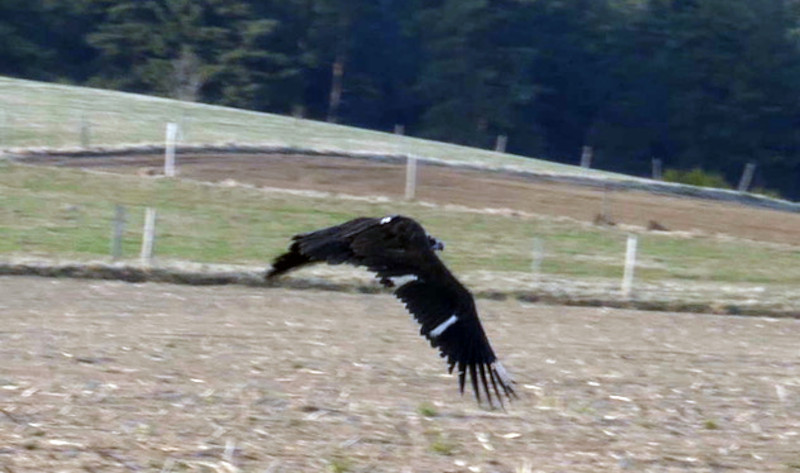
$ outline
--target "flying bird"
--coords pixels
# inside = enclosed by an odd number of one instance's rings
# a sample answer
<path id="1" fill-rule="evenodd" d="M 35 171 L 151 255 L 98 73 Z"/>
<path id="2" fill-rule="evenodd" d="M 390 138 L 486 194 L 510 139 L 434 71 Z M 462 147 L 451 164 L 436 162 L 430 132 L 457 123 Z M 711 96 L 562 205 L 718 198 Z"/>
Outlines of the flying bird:
<path id="1" fill-rule="evenodd" d="M 381 218 L 360 217 L 335 226 L 293 236 L 289 250 L 276 258 L 265 278 L 270 280 L 294 269 L 320 262 L 337 265 L 344 263 L 364 267 L 375 273 L 385 287 L 394 287 L 394 293 L 421 326 L 420 334 L 425 337 L 447 362 L 450 374 L 457 367 L 460 392 L 462 396 L 468 377 L 478 403 L 482 403 L 481 390 L 491 408 L 495 406 L 492 394 L 502 407 L 504 396 L 509 399 L 516 397 L 513 387 L 514 382 L 495 355 L 480 322 L 472 295 L 449 271 L 434 252 L 444 250 L 444 243 L 428 234 L 418 222 L 405 216 L 394 215 Z"/>

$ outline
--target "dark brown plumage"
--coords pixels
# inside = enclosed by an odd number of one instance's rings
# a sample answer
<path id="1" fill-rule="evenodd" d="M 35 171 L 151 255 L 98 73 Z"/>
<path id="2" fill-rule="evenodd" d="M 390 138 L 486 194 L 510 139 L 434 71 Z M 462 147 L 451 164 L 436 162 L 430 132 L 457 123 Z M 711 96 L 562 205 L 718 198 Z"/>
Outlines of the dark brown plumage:
<path id="1" fill-rule="evenodd" d="M 358 218 L 336 226 L 294 236 L 288 251 L 275 259 L 265 278 L 270 279 L 312 263 L 349 264 L 365 267 L 376 274 L 384 285 L 395 288 L 394 292 L 421 326 L 420 332 L 447 360 L 450 372 L 457 368 L 460 390 L 462 394 L 468 377 L 479 404 L 483 392 L 490 406 L 503 402 L 503 397 L 515 397 L 512 380 L 496 357 L 479 320 L 472 295 L 450 272 L 435 254 L 435 250 L 444 248 L 442 243 L 427 234 L 421 225 L 412 219 L 404 216 L 392 216 L 381 218 Z"/>

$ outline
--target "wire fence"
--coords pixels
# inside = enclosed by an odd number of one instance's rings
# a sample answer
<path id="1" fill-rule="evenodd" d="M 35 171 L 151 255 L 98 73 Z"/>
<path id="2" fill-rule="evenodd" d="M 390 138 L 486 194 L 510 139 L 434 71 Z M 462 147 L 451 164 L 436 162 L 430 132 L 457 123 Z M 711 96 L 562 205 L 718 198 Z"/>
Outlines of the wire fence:
<path id="1" fill-rule="evenodd" d="M 797 205 L 731 191 L 714 191 L 626 177 L 591 169 L 592 149 L 584 148 L 579 168 L 503 154 L 511 138 L 499 135 L 494 150 L 477 150 L 405 137 L 402 125 L 391 135 L 297 119 L 203 105 L 38 84 L 22 87 L 14 82 L 17 100 L 0 99 L 0 148 L 34 156 L 31 144 L 48 147 L 41 155 L 59 155 L 73 163 L 88 155 L 92 167 L 153 177 L 178 175 L 181 180 L 216 181 L 215 191 L 189 190 L 166 178 L 154 186 L 126 183 L 126 190 L 101 186 L 93 193 L 59 189 L 63 183 L 51 181 L 31 185 L 3 184 L 1 217 L 6 223 L 4 252 L 141 261 L 145 207 L 157 211 L 151 264 L 177 260 L 261 265 L 286 245 L 288 236 L 354 215 L 407 212 L 427 216 L 434 229 L 463 246 L 448 262 L 465 271 L 613 280 L 623 293 L 636 294 L 636 283 L 665 280 L 777 285 L 800 283 L 800 255 L 793 249 L 800 223 L 796 214 L 769 212 L 719 202 L 678 199 L 665 206 L 663 197 L 639 190 L 743 202 L 797 212 Z M 253 194 L 229 204 L 234 188 L 287 189 L 270 195 L 284 203 L 267 209 L 241 200 L 264 198 Z M 626 253 L 636 257 L 636 265 L 627 265 L 631 290 L 622 287 Z M 626 252 L 630 235 L 638 235 L 636 255 Z M 136 157 L 126 166 L 111 153 Z M 476 217 L 450 219 L 442 216 L 453 212 Z M 117 204 L 126 206 L 124 224 L 117 213 Z M 0 90 L 9 85 L 0 78 Z"/>
<path id="2" fill-rule="evenodd" d="M 546 301 L 598 305 L 619 305 L 662 310 L 789 315 L 800 313 L 797 274 L 783 274 L 779 280 L 767 280 L 777 271 L 761 254 L 756 264 L 720 259 L 723 264 L 715 264 L 713 256 L 689 245 L 671 258 L 661 236 L 604 230 L 593 238 L 579 235 L 581 230 L 556 235 L 546 225 L 517 221 L 513 225 L 530 227 L 527 235 L 515 234 L 497 242 L 497 234 L 488 231 L 482 236 L 452 240 L 442 258 L 478 297 L 515 297 L 525 301 Z M 191 207 L 158 209 L 136 205 L 94 207 L 89 203 L 66 203 L 28 231 L 9 232 L 11 241 L 28 259 L 0 258 L 0 274 L 32 274 L 200 284 L 264 284 L 263 275 L 269 261 L 286 248 L 292 231 L 272 227 L 259 229 L 235 210 L 228 215 L 213 215 Z M 379 285 L 369 273 L 346 267 L 319 266 L 301 271 L 282 283 L 290 287 L 351 288 L 361 291 L 380 291 Z M 489 223 L 479 218 L 465 226 L 473 230 Z M 43 218 L 29 207 L 30 219 Z M 760 271 L 766 278 L 760 282 L 752 279 Z M 750 266 L 745 274 L 741 265 Z"/>
<path id="3" fill-rule="evenodd" d="M 298 162 L 294 156 L 268 157 L 248 156 L 244 162 L 218 156 L 203 157 L 183 166 L 178 156 L 178 180 L 138 175 L 140 161 L 134 161 L 128 166 L 110 165 L 119 158 L 91 159 L 111 166 L 105 170 L 123 173 L 97 176 L 74 172 L 65 175 L 35 167 L 15 168 L 19 176 L 6 184 L 1 219 L 6 222 L 6 251 L 20 254 L 63 255 L 80 258 L 104 258 L 153 264 L 166 260 L 263 265 L 287 246 L 290 235 L 332 224 L 354 216 L 405 213 L 419 218 L 431 232 L 452 244 L 444 256 L 457 270 L 537 274 L 558 277 L 616 279 L 621 288 L 628 258 L 628 281 L 676 280 L 758 284 L 795 284 L 800 282 L 800 255 L 791 244 L 761 243 L 679 228 L 701 220 L 715 229 L 714 219 L 731 220 L 721 209 L 704 202 L 676 200 L 673 206 L 642 201 L 642 196 L 600 188 L 570 188 L 550 183 L 515 181 L 499 174 L 492 179 L 481 173 L 424 165 L 416 168 L 415 196 L 409 196 L 405 168 L 399 164 L 340 163 L 350 161 L 318 158 Z M 152 258 L 141 256 L 148 206 L 158 212 L 153 227 Z M 734 207 L 727 210 L 742 213 L 732 224 L 752 231 L 744 222 L 763 216 L 753 209 Z M 788 236 L 799 223 L 792 215 L 775 213 L 773 231 L 782 224 Z M 201 184 L 205 165 L 214 170 L 213 184 Z M 631 252 L 631 235 L 636 236 L 637 252 Z M 272 175 L 260 182 L 260 172 Z M 258 163 L 264 168 L 242 167 Z"/>

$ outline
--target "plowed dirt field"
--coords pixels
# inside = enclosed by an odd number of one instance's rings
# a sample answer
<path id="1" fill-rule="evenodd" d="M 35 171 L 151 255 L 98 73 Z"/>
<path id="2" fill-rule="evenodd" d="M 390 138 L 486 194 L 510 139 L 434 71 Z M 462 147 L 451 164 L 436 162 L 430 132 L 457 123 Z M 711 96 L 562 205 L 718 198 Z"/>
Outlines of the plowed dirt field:
<path id="1" fill-rule="evenodd" d="M 446 376 L 444 363 L 417 333 L 418 328 L 391 296 L 244 287 L 200 287 L 0 276 L 0 470 L 8 472 L 81 471 L 85 472 L 176 471 L 311 472 L 788 472 L 800 466 L 800 361 L 797 356 L 798 320 L 559 307 L 481 300 L 477 302 L 491 341 L 510 372 L 516 377 L 521 398 L 503 411 L 481 410 L 470 396 L 459 397 L 455 378 Z"/>

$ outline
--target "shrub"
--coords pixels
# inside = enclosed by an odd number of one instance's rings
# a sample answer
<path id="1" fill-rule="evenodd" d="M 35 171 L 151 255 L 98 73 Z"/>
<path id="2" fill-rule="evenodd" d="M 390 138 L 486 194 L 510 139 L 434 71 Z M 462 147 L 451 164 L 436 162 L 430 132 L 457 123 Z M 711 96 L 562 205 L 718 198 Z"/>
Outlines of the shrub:
<path id="1" fill-rule="evenodd" d="M 699 168 L 695 168 L 689 171 L 673 169 L 664 170 L 663 179 L 666 181 L 704 187 L 708 187 L 730 189 L 731 186 L 720 173 L 708 172 Z"/>
<path id="2" fill-rule="evenodd" d="M 760 187 L 756 187 L 749 191 L 752 193 L 757 194 L 777 199 L 781 199 L 784 197 L 777 191 L 772 189 L 768 189 Z"/>

